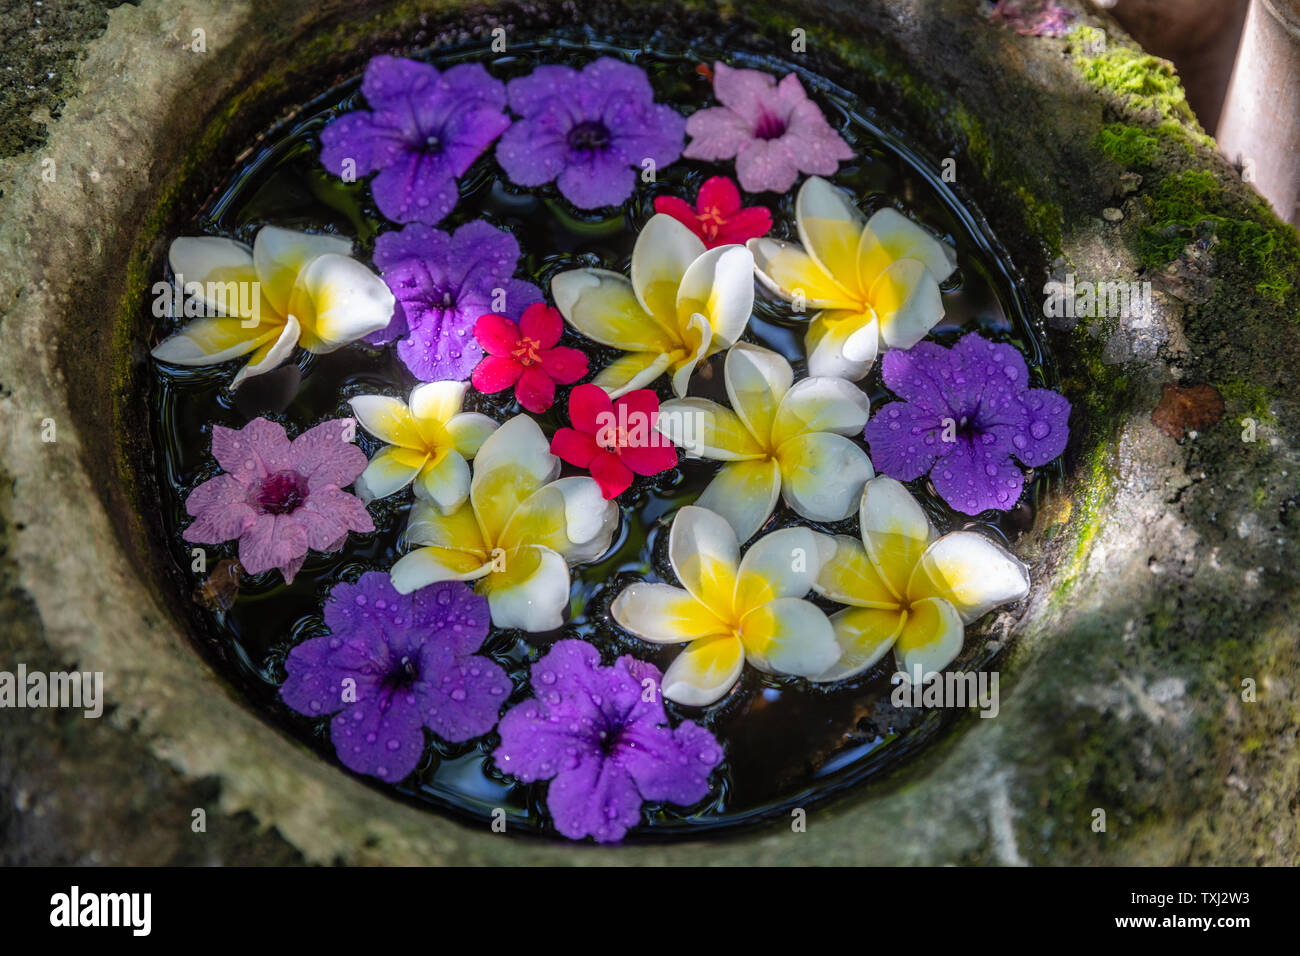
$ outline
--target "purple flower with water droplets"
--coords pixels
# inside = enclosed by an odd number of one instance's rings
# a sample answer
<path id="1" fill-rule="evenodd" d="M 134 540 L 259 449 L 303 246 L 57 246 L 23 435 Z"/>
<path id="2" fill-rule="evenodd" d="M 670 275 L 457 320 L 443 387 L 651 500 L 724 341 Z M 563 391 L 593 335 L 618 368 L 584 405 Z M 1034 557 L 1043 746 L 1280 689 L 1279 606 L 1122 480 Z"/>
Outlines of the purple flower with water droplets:
<path id="1" fill-rule="evenodd" d="M 398 340 L 397 353 L 409 370 L 421 381 L 465 380 L 485 354 L 473 336 L 473 327 L 480 316 L 495 312 L 517 321 L 527 307 L 544 299 L 540 288 L 529 282 L 513 278 L 521 252 L 515 236 L 480 219 L 461 226 L 452 234 L 421 224 L 412 224 L 399 231 L 381 234 L 376 241 L 373 261 L 401 306 L 387 328 L 365 339 L 372 345 Z"/>
<path id="2" fill-rule="evenodd" d="M 550 780 L 545 803 L 558 831 L 573 840 L 591 836 L 598 842 L 616 842 L 641 820 L 641 805 L 647 801 L 689 806 L 709 794 L 709 775 L 722 759 L 722 748 L 710 732 L 689 720 L 671 729 L 661 701 L 659 669 L 625 654 L 611 667 L 601 666 L 598 649 L 581 640 L 558 641 L 547 654 L 531 666 L 531 683 L 535 696 L 509 710 L 498 725 L 502 743 L 493 754 L 498 767 L 524 782 Z"/>
<path id="3" fill-rule="evenodd" d="M 287 582 L 292 582 L 310 550 L 328 553 L 342 548 L 349 532 L 373 532 L 373 521 L 360 499 L 340 489 L 352 483 L 368 465 L 365 453 L 353 443 L 355 421 L 347 418 L 328 421 L 312 428 L 290 441 L 283 426 L 260 417 L 238 430 L 214 425 L 211 446 L 212 455 L 225 472 L 197 486 L 185 500 L 186 512 L 196 519 L 183 533 L 184 541 L 215 544 L 238 538 L 239 563 L 252 575 L 277 567 Z"/>
<path id="4" fill-rule="evenodd" d="M 872 461 L 878 471 L 903 482 L 913 480 L 928 472 L 938 494 L 955 509 L 969 515 L 988 509 L 1011 510 L 1021 495 L 1024 475 L 1011 456 L 1030 467 L 1042 466 L 1063 453 L 1068 437 L 1069 401 L 1052 390 L 1029 387 L 1028 369 L 1022 356 L 1014 347 L 989 341 L 971 331 L 949 349 L 924 341 L 907 350 L 892 350 L 881 360 L 884 383 L 905 401 L 883 405 L 864 427 Z"/>
<path id="5" fill-rule="evenodd" d="M 504 83 L 490 76 L 482 64 L 460 64 L 441 72 L 426 63 L 385 55 L 369 60 L 361 88 L 371 110 L 349 112 L 329 122 L 321 132 L 321 162 L 332 174 L 360 176 L 377 173 L 370 186 L 380 212 L 391 221 L 437 223 L 453 209 L 459 196 L 456 181 L 508 126 Z"/>
<path id="6" fill-rule="evenodd" d="M 579 70 L 559 65 L 541 65 L 526 76 L 511 80 L 506 88 L 511 109 L 522 116 L 504 133 L 496 148 L 497 160 L 513 183 L 532 188 L 555 180 L 561 194 L 580 209 L 592 209 L 621 204 L 632 194 L 637 176 L 649 160 L 659 170 L 681 157 L 686 120 L 670 106 L 655 103 L 653 90 L 644 69 L 604 56 Z"/>
<path id="7" fill-rule="evenodd" d="M 324 606 L 324 619 L 331 633 L 294 646 L 286 661 L 288 677 L 280 689 L 280 696 L 293 710 L 312 717 L 334 713 L 330 736 L 340 761 L 352 770 L 391 782 L 400 781 L 416 768 L 425 750 L 425 727 L 449 742 L 462 742 L 486 734 L 495 725 L 500 708 L 513 686 L 502 667 L 478 652 L 489 631 L 488 602 L 463 582 L 440 582 L 403 596 L 394 589 L 386 572 L 367 572 L 355 583 L 336 583 Z"/>

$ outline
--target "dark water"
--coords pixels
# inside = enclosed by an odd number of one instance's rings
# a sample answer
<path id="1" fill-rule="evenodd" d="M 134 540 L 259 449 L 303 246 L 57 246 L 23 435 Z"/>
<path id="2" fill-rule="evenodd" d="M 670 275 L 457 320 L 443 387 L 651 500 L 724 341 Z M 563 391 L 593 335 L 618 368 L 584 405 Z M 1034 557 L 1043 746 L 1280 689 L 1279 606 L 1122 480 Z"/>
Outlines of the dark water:
<path id="1" fill-rule="evenodd" d="M 826 688 L 747 671 L 731 696 L 703 712 L 669 704 L 670 717 L 699 719 L 719 737 L 727 752 L 712 797 L 694 809 L 646 807 L 647 824 L 628 835 L 634 841 L 749 824 L 824 800 L 895 765 L 942 732 L 952 713 L 895 708 L 890 702 L 892 654 L 867 675 Z M 727 53 L 731 64 L 765 69 L 779 76 L 793 69 L 858 156 L 830 179 L 859 196 L 865 212 L 893 203 L 954 243 L 960 268 L 944 286 L 946 316 L 934 335 L 946 345 L 970 328 L 1021 348 L 1037 385 L 1055 385 L 1055 375 L 1006 260 L 977 212 L 961 204 L 933 168 L 873 123 L 870 112 L 830 82 L 787 63 Z M 392 349 L 376 350 L 357 344 L 321 357 L 299 351 L 285 367 L 231 396 L 224 388 L 238 364 L 155 375 L 148 410 L 171 554 L 188 579 L 199 584 L 183 531 L 185 495 L 218 470 L 208 454 L 212 423 L 238 428 L 260 413 L 284 423 L 293 435 L 326 418 L 349 415 L 348 398 L 372 392 L 406 397 L 415 383 Z M 226 613 L 193 607 L 201 644 L 268 719 L 335 761 L 325 720 L 313 721 L 287 710 L 276 697 L 289 649 L 324 630 L 319 610 L 331 585 L 396 561 L 410 490 L 372 504 L 376 532 L 350 536 L 343 552 L 325 556 L 312 553 L 291 587 L 274 571 L 244 580 L 235 605 Z M 292 120 L 270 131 L 185 229 L 185 234 L 223 235 L 249 242 L 264 223 L 338 233 L 353 239 L 358 257 L 368 262 L 376 234 L 393 227 L 373 208 L 366 183 L 343 184 L 318 166 L 318 134 L 330 117 L 363 105 L 358 76 L 303 107 Z M 661 171 L 657 183 L 641 183 L 626 208 L 603 217 L 574 210 L 550 187 L 526 192 L 503 181 L 488 151 L 461 181 L 461 201 L 441 230 L 481 217 L 515 233 L 524 252 L 519 272 L 547 291 L 552 275 L 579 266 L 600 266 L 626 274 L 637 231 L 653 213 L 653 196 L 666 193 L 692 199 L 705 177 L 735 172 L 730 165 L 680 161 Z M 609 554 L 599 563 L 574 569 L 569 624 L 550 635 L 494 630 L 483 650 L 504 666 L 517 685 L 511 704 L 527 696 L 528 665 L 560 637 L 583 637 L 600 647 L 607 661 L 628 652 L 665 668 L 677 650 L 650 645 L 621 633 L 608 618 L 608 605 L 626 583 L 644 578 L 674 581 L 666 558 L 667 528 L 674 511 L 699 495 L 718 465 L 686 460 L 676 471 L 638 480 L 622 498 L 622 525 Z M 432 739 L 422 765 L 398 790 L 404 798 L 485 824 L 495 807 L 506 809 L 509 831 L 544 831 L 542 786 L 511 784 L 486 757 L 498 742 L 495 734 L 464 745 Z M 429 56 L 439 68 L 466 61 L 483 61 L 494 75 L 507 80 L 547 61 L 580 64 L 604 53 L 633 61 L 647 69 L 659 99 L 689 111 L 710 104 L 710 86 L 695 67 L 713 53 L 701 46 L 688 56 L 550 37 L 513 45 L 510 54 L 495 54 L 480 45 Z M 977 526 L 1012 545 L 1059 476 L 1040 468 L 1015 511 L 968 518 L 949 509 L 922 480 L 913 485 L 940 531 Z M 802 324 L 760 293 L 746 339 L 784 353 L 803 376 Z M 976 623 L 954 668 L 987 668 L 997 659 Z M 470 390 L 466 405 L 502 420 L 519 412 L 507 392 L 487 397 Z M 772 205 L 777 237 L 793 239 L 793 192 L 773 206 L 771 193 L 750 201 Z M 698 376 L 692 392 L 720 397 L 722 355 L 714 357 L 711 381 Z M 547 433 L 566 423 L 567 390 L 539 421 Z M 593 374 L 612 356 L 566 330 L 566 343 L 589 350 Z M 862 384 L 876 407 L 890 396 L 880 383 L 878 368 Z M 233 544 L 207 547 L 208 567 L 235 553 Z M 800 522 L 780 503 L 769 529 Z M 820 529 L 856 535 L 856 517 Z M 380 444 L 358 430 L 358 441 L 371 455 Z M 150 346 L 175 328 L 167 319 Z"/>

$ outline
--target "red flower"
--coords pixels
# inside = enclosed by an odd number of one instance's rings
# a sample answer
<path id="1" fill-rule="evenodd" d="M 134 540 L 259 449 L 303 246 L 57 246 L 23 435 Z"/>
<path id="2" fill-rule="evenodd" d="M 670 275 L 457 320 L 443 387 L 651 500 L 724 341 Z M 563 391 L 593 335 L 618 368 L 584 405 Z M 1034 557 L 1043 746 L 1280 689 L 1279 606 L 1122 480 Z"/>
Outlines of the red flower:
<path id="1" fill-rule="evenodd" d="M 666 436 L 659 433 L 655 427 L 659 412 L 659 399 L 651 389 L 634 390 L 613 401 L 600 386 L 589 384 L 574 388 L 569 397 L 570 420 L 574 427 L 559 429 L 552 440 L 551 452 L 570 464 L 589 470 L 606 499 L 614 499 L 631 485 L 634 474 L 653 475 L 675 467 L 677 463 L 676 449 Z"/>
<path id="2" fill-rule="evenodd" d="M 654 204 L 656 212 L 670 215 L 688 227 L 710 248 L 733 243 L 742 244 L 749 239 L 765 236 L 773 226 L 771 212 L 765 207 L 742 207 L 740 193 L 735 183 L 726 176 L 715 176 L 705 181 L 699 191 L 695 209 L 680 198 L 668 196 L 656 197 Z"/>
<path id="3" fill-rule="evenodd" d="M 556 347 L 561 335 L 563 326 L 560 312 L 541 303 L 535 303 L 525 310 L 518 324 L 502 315 L 486 313 L 477 320 L 474 330 L 475 338 L 488 354 L 472 372 L 472 384 L 482 393 L 500 392 L 514 384 L 516 399 L 523 408 L 534 413 L 544 412 L 554 403 L 556 384 L 569 384 L 586 375 L 589 361 L 583 352 L 570 347 Z"/>

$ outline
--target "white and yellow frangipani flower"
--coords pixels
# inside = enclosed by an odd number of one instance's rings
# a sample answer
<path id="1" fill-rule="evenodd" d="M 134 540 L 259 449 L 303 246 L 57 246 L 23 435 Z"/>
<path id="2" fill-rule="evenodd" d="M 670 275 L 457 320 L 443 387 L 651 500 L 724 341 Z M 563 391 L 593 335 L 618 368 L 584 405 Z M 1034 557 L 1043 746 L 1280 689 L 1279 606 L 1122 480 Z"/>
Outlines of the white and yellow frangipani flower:
<path id="1" fill-rule="evenodd" d="M 803 527 L 778 530 L 756 541 L 741 559 L 736 535 L 723 516 L 696 506 L 685 506 L 677 513 L 669 535 L 670 563 L 685 589 L 661 583 L 635 583 L 625 588 L 611 604 L 611 614 L 622 627 L 649 642 L 687 644 L 662 676 L 663 697 L 685 705 L 704 706 L 723 698 L 738 678 L 746 660 L 764 672 L 809 677 L 821 674 L 834 663 L 840 654 L 829 619 L 806 598 L 826 553 L 817 533 Z"/>
<path id="2" fill-rule="evenodd" d="M 812 521 L 836 521 L 850 516 L 856 508 L 864 483 L 875 475 L 868 455 L 846 436 L 860 434 L 869 416 L 869 399 L 861 389 L 840 377 L 812 377 L 793 383 L 792 367 L 780 354 L 754 345 L 739 342 L 727 352 L 723 378 L 732 408 L 701 398 L 672 399 L 661 406 L 657 428 L 691 455 L 726 462 L 695 504 L 721 514 L 730 522 L 739 540 L 746 541 L 770 518 L 779 494 L 794 511 Z"/>
<path id="3" fill-rule="evenodd" d="M 561 461 L 549 452 L 549 443 L 534 420 L 523 414 L 506 421 L 482 442 L 475 458 L 467 502 L 447 514 L 420 498 L 413 504 L 404 538 L 416 548 L 398 560 L 390 571 L 393 585 L 403 595 L 439 581 L 456 580 L 469 582 L 487 598 L 494 626 L 544 632 L 560 627 L 570 598 L 570 566 L 596 559 L 608 549 L 619 520 L 618 505 L 605 499 L 598 484 L 588 476 L 557 479 Z"/>
<path id="4" fill-rule="evenodd" d="M 591 340 L 628 352 L 600 372 L 594 381 L 613 397 L 647 386 L 665 372 L 671 373 L 674 393 L 685 397 L 690 376 L 700 361 L 735 344 L 750 319 L 754 301 L 753 255 L 738 243 L 706 250 L 703 242 L 684 225 L 666 214 L 655 214 L 637 237 L 632 257 L 630 281 L 618 273 L 600 269 L 578 269 L 561 273 L 552 279 L 551 290 L 556 306 L 568 323 Z"/>
<path id="5" fill-rule="evenodd" d="M 414 494 L 436 506 L 443 514 L 451 514 L 468 499 L 471 482 L 469 462 L 497 427 L 497 423 L 484 414 L 461 411 L 467 383 L 452 381 L 422 383 L 411 392 L 409 404 L 388 396 L 364 395 L 349 400 L 356 419 L 363 429 L 388 444 L 374 456 L 354 487 L 365 502 L 393 494 L 414 481 Z"/>
<path id="6" fill-rule="evenodd" d="M 899 481 L 880 475 L 866 484 L 860 503 L 860 538 L 820 535 L 827 556 L 813 585 L 817 593 L 850 607 L 830 616 L 841 655 L 834 665 L 812 679 L 821 682 L 841 680 L 867 670 L 892 648 L 900 670 L 912 676 L 918 667 L 922 675 L 940 671 L 956 657 L 964 642 L 964 627 L 998 605 L 1023 599 L 1029 591 L 1028 570 L 1019 560 L 983 534 L 961 530 L 938 537 L 920 505 Z"/>
<path id="7" fill-rule="evenodd" d="M 799 309 L 816 310 L 805 337 L 810 376 L 838 376 L 856 382 L 866 375 L 881 348 L 907 349 L 919 342 L 945 314 L 939 286 L 956 268 L 956 251 L 892 208 L 882 208 L 866 220 L 845 194 L 820 177 L 809 177 L 801 187 L 796 200 L 796 224 L 802 245 L 769 238 L 750 239 L 748 245 L 754 256 L 758 277 L 770 290 Z"/>
<path id="8" fill-rule="evenodd" d="M 152 349 L 153 356 L 160 361 L 183 366 L 212 365 L 252 352 L 249 362 L 237 373 L 230 387 L 235 388 L 248 377 L 270 371 L 287 359 L 297 345 L 315 353 L 329 352 L 386 327 L 394 315 L 395 298 L 382 279 L 350 256 L 351 243 L 341 237 L 308 234 L 267 225 L 258 232 L 251 250 L 246 244 L 220 237 L 182 237 L 172 241 L 168 258 L 182 296 L 203 314 Z"/>

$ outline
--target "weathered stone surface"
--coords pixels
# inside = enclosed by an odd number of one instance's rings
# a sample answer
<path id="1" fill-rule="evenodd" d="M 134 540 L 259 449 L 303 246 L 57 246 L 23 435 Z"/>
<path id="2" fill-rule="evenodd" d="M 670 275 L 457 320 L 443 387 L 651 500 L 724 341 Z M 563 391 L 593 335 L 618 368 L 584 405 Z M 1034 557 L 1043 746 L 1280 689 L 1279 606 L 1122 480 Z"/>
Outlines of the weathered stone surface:
<path id="1" fill-rule="evenodd" d="M 575 22 L 577 6 L 536 4 L 461 9 L 450 3 L 144 1 L 112 10 L 102 36 L 81 19 L 37 50 L 77 64 L 75 80 L 43 106 L 44 142 L 28 134 L 0 164 L 0 435 L 0 668 L 72 666 L 104 672 L 110 708 L 98 722 L 50 712 L 0 712 L 0 851 L 5 862 L 330 862 L 1109 863 L 1296 862 L 1300 855 L 1297 587 L 1297 396 L 1300 248 L 1202 136 L 1163 67 L 1131 53 L 1112 26 L 1106 51 L 1087 30 L 1065 40 L 1023 37 L 984 23 L 977 1 L 746 3 L 747 26 L 728 8 L 684 13 L 711 30 L 719 17 L 741 45 L 785 49 L 791 28 L 806 29 L 810 58 L 838 57 L 855 71 L 854 85 L 933 159 L 956 157 L 959 188 L 980 207 L 1022 268 L 1031 302 L 1051 272 L 1093 281 L 1153 281 L 1153 307 L 1142 323 L 1084 317 L 1050 332 L 1077 416 L 1066 490 L 1020 544 L 1037 581 L 1026 612 L 1008 625 L 999 718 L 963 720 L 949 737 L 891 776 L 812 814 L 804 835 L 780 825 L 724 841 L 603 850 L 491 835 L 400 804 L 348 778 L 254 716 L 193 650 L 175 595 L 186 592 L 152 560 L 149 486 L 138 422 L 140 299 L 170 232 L 266 123 L 377 49 L 408 49 L 516 23 Z M 1227 404 L 1219 424 L 1175 442 L 1150 421 L 1166 384 L 1212 384 Z M 580 5 L 583 23 L 656 27 L 664 12 L 644 3 L 628 17 L 602 3 Z M 207 835 L 190 833 L 192 808 L 209 812 Z M 191 50 L 194 29 L 203 29 L 207 53 Z M 44 420 L 55 422 L 57 442 L 41 441 Z M 1106 832 L 1092 830 L 1096 809 L 1106 811 Z"/>

